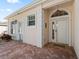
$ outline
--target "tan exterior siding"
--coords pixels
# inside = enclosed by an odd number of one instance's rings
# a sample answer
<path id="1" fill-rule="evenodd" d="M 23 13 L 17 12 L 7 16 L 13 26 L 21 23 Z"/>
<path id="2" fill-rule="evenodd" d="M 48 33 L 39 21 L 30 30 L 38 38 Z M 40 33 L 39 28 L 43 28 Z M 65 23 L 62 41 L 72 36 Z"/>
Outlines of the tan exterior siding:
<path id="1" fill-rule="evenodd" d="M 31 9 L 24 12 L 11 18 L 9 21 L 9 25 L 10 25 L 11 21 L 17 20 L 17 21 L 22 23 L 22 35 L 23 35 L 23 42 L 28 43 L 28 44 L 36 45 L 36 46 L 41 47 L 42 46 L 41 40 L 42 41 L 42 27 L 41 26 L 42 26 L 42 18 L 41 17 L 42 17 L 42 10 L 41 10 L 41 6 L 37 6 L 37 7 Z M 27 25 L 27 17 L 28 15 L 35 14 L 36 19 L 35 19 L 35 26 L 29 26 Z M 19 37 L 17 36 L 18 35 L 18 28 L 17 29 L 16 37 Z M 12 28 L 9 26 L 9 29 Z M 10 29 L 9 32 L 10 32 Z M 18 26 L 17 27 L 18 27 Z"/>

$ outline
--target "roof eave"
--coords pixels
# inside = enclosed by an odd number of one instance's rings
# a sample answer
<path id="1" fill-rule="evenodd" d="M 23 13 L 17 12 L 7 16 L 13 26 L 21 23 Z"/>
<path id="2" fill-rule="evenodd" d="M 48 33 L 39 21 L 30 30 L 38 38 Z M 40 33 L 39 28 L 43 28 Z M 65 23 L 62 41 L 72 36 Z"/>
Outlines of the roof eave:
<path id="1" fill-rule="evenodd" d="M 10 18 L 26 10 L 35 6 L 44 2 L 45 1 L 47 0 L 43 0 L 41 1 L 39 0 L 39 1 L 31 3 L 27 5 L 22 8 L 21 8 L 18 10 L 7 16 L 4 18 L 6 19 Z"/>

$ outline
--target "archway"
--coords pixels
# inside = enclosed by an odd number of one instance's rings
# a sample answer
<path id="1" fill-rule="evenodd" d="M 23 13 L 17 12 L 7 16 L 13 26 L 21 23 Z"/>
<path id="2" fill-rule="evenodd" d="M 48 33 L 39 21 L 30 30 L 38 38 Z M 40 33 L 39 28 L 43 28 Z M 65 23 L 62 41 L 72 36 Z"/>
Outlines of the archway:
<path id="1" fill-rule="evenodd" d="M 68 23 L 69 17 L 69 13 L 64 10 L 56 10 L 51 16 L 50 22 L 48 23 L 50 23 L 49 28 L 49 33 L 50 41 L 53 42 L 65 44 L 69 44 L 69 23 L 68 25 L 69 21 Z"/>

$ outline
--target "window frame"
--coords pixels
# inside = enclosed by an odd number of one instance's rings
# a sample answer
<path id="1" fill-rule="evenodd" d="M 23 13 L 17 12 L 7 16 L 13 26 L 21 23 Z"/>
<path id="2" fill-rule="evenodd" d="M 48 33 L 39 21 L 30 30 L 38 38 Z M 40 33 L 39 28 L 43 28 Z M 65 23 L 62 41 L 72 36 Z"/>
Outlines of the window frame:
<path id="1" fill-rule="evenodd" d="M 11 21 L 11 34 L 14 34 L 15 32 L 13 26 L 17 24 L 17 20 L 13 20 L 15 21 Z"/>
<path id="2" fill-rule="evenodd" d="M 36 15 L 35 14 L 32 14 L 27 16 L 27 26 L 35 26 L 36 25 Z M 30 24 L 30 22 L 34 22 L 34 24 Z M 32 19 L 32 17 L 34 17 L 34 19 Z M 31 19 L 30 19 L 31 18 Z"/>

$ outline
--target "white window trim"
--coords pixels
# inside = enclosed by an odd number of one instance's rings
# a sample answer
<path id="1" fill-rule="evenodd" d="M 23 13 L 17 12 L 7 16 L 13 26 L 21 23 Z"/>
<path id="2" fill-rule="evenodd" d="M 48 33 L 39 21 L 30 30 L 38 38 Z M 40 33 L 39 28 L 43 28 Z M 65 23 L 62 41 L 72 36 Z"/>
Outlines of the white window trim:
<path id="1" fill-rule="evenodd" d="M 33 28 L 31 27 L 36 27 L 36 13 L 32 13 L 34 14 L 29 14 L 27 17 L 27 27 L 29 27 Z M 35 15 L 35 25 L 31 25 L 29 26 L 28 23 L 28 16 L 33 16 L 31 15 Z M 31 21 L 31 20 L 30 19 L 30 21 Z"/>

